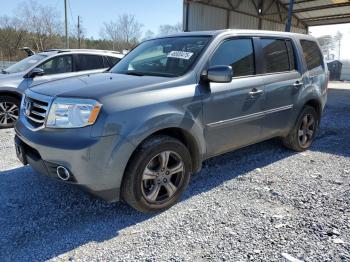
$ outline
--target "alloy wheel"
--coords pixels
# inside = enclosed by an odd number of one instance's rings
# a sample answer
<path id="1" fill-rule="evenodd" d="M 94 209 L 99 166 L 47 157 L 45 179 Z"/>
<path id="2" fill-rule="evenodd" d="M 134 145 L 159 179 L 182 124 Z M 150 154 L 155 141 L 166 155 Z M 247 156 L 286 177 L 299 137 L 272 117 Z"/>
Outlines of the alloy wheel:
<path id="1" fill-rule="evenodd" d="M 316 125 L 316 122 L 314 116 L 311 114 L 306 114 L 303 118 L 299 129 L 298 132 L 298 139 L 300 146 L 304 148 L 308 147 L 311 143 L 314 137 Z"/>
<path id="2" fill-rule="evenodd" d="M 15 103 L 9 102 L 0 102 L 0 126 L 4 126 L 4 127 L 8 126 L 12 126 L 17 121 L 18 117 L 19 108 L 18 107 Z"/>
<path id="3" fill-rule="evenodd" d="M 172 151 L 164 151 L 152 158 L 152 159 L 145 168 L 142 175 L 142 183 L 141 187 L 143 195 L 148 202 L 155 204 L 161 204 L 166 202 L 174 196 L 183 183 L 185 170 L 183 161 L 180 156 L 176 153 Z"/>

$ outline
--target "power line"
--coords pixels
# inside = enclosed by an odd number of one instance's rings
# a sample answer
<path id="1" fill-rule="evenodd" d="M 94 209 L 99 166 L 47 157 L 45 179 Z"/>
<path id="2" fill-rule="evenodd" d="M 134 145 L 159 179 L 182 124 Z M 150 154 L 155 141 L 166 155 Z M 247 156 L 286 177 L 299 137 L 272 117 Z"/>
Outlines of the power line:
<path id="1" fill-rule="evenodd" d="M 68 1 L 69 11 L 70 9 L 71 20 L 74 21 L 74 19 L 71 6 L 70 4 L 70 0 L 66 0 Z M 73 23 L 74 23 L 74 22 L 73 21 Z"/>

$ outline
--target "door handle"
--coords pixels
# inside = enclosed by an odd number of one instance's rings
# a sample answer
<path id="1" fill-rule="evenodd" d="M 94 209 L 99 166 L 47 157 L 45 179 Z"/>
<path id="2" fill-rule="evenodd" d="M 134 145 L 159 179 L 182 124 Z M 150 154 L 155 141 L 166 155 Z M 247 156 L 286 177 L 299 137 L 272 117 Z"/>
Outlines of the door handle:
<path id="1" fill-rule="evenodd" d="M 303 83 L 298 81 L 296 82 L 292 85 L 296 88 L 300 88 L 302 85 L 303 87 Z"/>
<path id="2" fill-rule="evenodd" d="M 263 90 L 254 88 L 255 89 L 252 89 L 249 93 L 249 95 L 253 98 L 263 93 L 264 91 Z"/>

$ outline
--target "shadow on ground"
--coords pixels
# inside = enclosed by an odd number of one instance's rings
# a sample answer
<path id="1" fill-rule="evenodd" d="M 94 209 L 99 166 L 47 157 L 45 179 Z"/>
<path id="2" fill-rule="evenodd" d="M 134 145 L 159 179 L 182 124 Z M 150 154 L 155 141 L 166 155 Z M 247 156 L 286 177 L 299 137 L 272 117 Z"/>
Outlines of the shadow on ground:
<path id="1" fill-rule="evenodd" d="M 0 261 L 46 260 L 72 250 L 90 242 L 100 242 L 117 237 L 120 231 L 133 225 L 152 218 L 157 215 L 146 215 L 138 213 L 123 203 L 109 204 L 94 198 L 78 189 L 35 174 L 30 167 L 22 167 L 0 173 Z M 227 181 L 243 175 L 257 168 L 269 165 L 296 154 L 283 148 L 278 140 L 274 139 L 208 160 L 204 164 L 202 172 L 193 176 L 188 189 L 183 197 L 183 201 L 198 194 L 209 191 Z M 345 129 L 349 130 L 350 116 L 350 101 L 348 105 L 329 106 L 324 117 L 319 135 L 311 150 L 349 157 L 350 134 Z"/>

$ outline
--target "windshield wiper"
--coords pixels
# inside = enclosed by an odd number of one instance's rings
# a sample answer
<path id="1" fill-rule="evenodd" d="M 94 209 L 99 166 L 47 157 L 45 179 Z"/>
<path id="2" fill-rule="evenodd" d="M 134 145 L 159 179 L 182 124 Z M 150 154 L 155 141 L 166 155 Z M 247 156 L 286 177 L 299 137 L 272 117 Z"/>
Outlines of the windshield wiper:
<path id="1" fill-rule="evenodd" d="M 134 71 L 128 71 L 124 72 L 121 72 L 124 74 L 136 76 L 144 76 L 144 74 L 140 72 Z"/>

